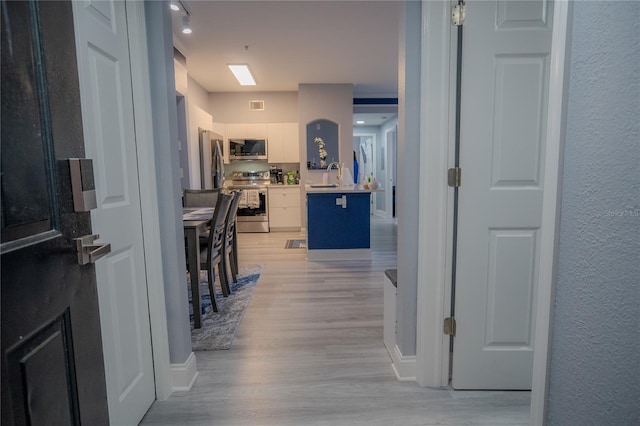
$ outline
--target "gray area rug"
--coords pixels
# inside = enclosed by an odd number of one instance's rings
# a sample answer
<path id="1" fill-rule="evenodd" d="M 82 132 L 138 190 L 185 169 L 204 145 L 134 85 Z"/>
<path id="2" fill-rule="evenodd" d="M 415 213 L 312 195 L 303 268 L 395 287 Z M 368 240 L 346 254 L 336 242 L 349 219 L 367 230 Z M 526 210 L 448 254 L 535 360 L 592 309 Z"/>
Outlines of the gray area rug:
<path id="1" fill-rule="evenodd" d="M 285 245 L 285 249 L 305 249 L 306 247 L 306 240 L 304 239 L 291 239 L 287 241 Z"/>
<path id="2" fill-rule="evenodd" d="M 202 319 L 202 327 L 198 329 L 193 329 L 192 306 L 190 302 L 192 347 L 194 351 L 219 350 L 225 350 L 230 348 L 235 335 L 258 282 L 262 269 L 262 265 L 241 265 L 237 283 L 233 284 L 233 293 L 226 298 L 220 293 L 216 293 L 216 299 L 218 307 L 218 312 L 213 312 L 207 282 L 206 271 L 200 274 L 200 284 L 203 314 Z M 219 285 L 218 276 L 215 283 Z"/>

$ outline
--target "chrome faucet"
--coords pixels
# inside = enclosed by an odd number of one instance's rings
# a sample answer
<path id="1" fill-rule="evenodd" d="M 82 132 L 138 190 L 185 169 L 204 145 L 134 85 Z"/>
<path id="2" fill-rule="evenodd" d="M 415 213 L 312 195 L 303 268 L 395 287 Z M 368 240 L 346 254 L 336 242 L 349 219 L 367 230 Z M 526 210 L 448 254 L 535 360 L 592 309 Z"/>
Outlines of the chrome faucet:
<path id="1" fill-rule="evenodd" d="M 327 169 L 326 169 L 328 173 L 334 165 L 336 165 L 338 170 L 337 180 L 340 185 L 342 181 L 342 168 L 340 163 L 335 161 L 328 164 Z"/>

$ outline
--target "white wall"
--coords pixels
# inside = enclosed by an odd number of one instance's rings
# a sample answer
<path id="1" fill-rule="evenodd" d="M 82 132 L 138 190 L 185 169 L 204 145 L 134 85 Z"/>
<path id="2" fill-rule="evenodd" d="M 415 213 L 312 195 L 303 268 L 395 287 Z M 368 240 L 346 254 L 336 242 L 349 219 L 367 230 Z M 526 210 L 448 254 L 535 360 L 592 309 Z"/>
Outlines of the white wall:
<path id="1" fill-rule="evenodd" d="M 186 67 L 174 57 L 173 61 L 174 67 L 177 112 L 178 128 L 179 162 L 180 160 L 180 179 L 182 188 L 193 188 L 191 181 L 191 170 L 189 154 L 188 118 L 187 96 L 188 98 L 188 75 Z"/>
<path id="2" fill-rule="evenodd" d="M 308 123 L 320 119 L 330 120 L 338 124 L 339 138 L 339 161 L 349 164 L 353 157 L 353 84 L 300 84 L 299 89 L 299 113 L 298 118 L 300 133 L 300 155 L 305 165 L 307 156 L 306 147 L 306 127 Z M 309 181 L 316 183 L 322 183 L 322 172 L 316 171 L 309 172 L 306 167 L 301 167 L 301 180 L 303 184 Z"/>
<path id="3" fill-rule="evenodd" d="M 209 111 L 209 98 L 208 94 L 203 87 L 188 75 L 186 67 L 174 58 L 175 89 L 178 95 L 184 96 L 184 101 L 186 105 L 185 111 L 186 115 L 185 119 L 186 127 L 186 144 L 181 144 L 181 148 L 180 155 L 186 157 L 188 161 L 188 168 L 184 171 L 190 175 L 186 179 L 188 189 L 201 189 L 200 174 L 199 143 L 199 136 L 198 127 L 207 130 L 212 130 L 213 124 L 213 119 Z M 182 123 L 183 117 L 178 117 L 179 123 Z M 181 133 L 179 128 L 179 138 Z M 178 113 L 183 112 L 179 109 Z"/>
<path id="4" fill-rule="evenodd" d="M 212 116 L 201 108 L 189 102 L 188 107 L 188 129 L 187 127 L 188 141 L 189 171 L 190 173 L 189 180 L 190 184 L 189 189 L 198 189 L 202 188 L 201 184 L 200 167 L 199 129 L 207 130 L 211 130 L 213 126 Z"/>
<path id="5" fill-rule="evenodd" d="M 397 146 L 397 163 L 398 169 L 396 187 L 396 194 L 398 229 L 398 246 L 397 257 L 398 261 L 397 334 L 397 346 L 403 356 L 411 356 L 416 354 L 418 255 L 418 236 L 420 211 L 419 206 L 419 196 L 420 192 L 419 175 L 422 171 L 420 161 L 420 130 L 421 112 L 420 108 L 421 66 L 422 4 L 418 2 L 404 2 L 400 28 L 398 123 Z"/>
<path id="6" fill-rule="evenodd" d="M 188 95 L 186 96 L 187 108 L 187 123 L 189 170 L 189 188 L 194 189 L 201 189 L 201 185 L 200 176 L 199 129 L 208 130 L 213 130 L 213 120 L 211 114 L 205 109 L 208 109 L 208 93 L 194 80 L 188 76 Z"/>
<path id="7" fill-rule="evenodd" d="M 309 171 L 306 167 L 307 150 L 306 135 L 306 127 L 308 123 L 320 119 L 330 120 L 338 124 L 339 138 L 339 161 L 344 162 L 352 169 L 353 147 L 353 84 L 300 84 L 298 93 L 299 113 L 297 120 L 299 124 L 300 158 L 303 159 L 300 170 L 300 177 L 302 186 L 307 182 L 316 183 L 322 183 L 322 171 Z M 302 208 L 302 222 L 306 228 L 306 208 Z M 301 196 L 301 206 L 305 206 L 305 192 Z M 332 181 L 335 181 L 335 172 L 333 172 Z"/>
<path id="8" fill-rule="evenodd" d="M 175 85 L 176 92 L 183 96 L 187 96 L 188 92 L 188 76 L 186 67 L 184 65 L 174 58 L 173 63 L 174 63 Z"/>
<path id="9" fill-rule="evenodd" d="M 147 25 L 147 37 L 150 70 L 149 83 L 151 89 L 153 130 L 158 194 L 158 204 L 159 224 L 162 231 L 161 237 L 162 264 L 160 266 L 164 277 L 167 320 L 167 330 L 171 364 L 184 365 L 192 354 L 185 268 L 184 237 L 180 199 L 181 191 L 179 177 L 178 142 L 174 65 L 172 47 L 171 16 L 169 10 L 163 2 L 145 2 L 145 17 Z"/>
<path id="10" fill-rule="evenodd" d="M 208 93 L 208 110 L 213 116 L 214 121 L 218 123 L 290 123 L 298 121 L 298 92 L 217 92 L 219 93 Z M 263 100 L 265 104 L 265 111 L 253 111 L 249 109 L 249 102 L 255 100 Z"/>
<path id="11" fill-rule="evenodd" d="M 189 76 L 188 75 L 187 82 L 187 86 L 188 90 L 187 95 L 189 99 L 189 104 L 192 105 L 197 106 L 205 111 L 210 114 L 209 107 L 209 102 L 208 93 L 199 83 Z"/>

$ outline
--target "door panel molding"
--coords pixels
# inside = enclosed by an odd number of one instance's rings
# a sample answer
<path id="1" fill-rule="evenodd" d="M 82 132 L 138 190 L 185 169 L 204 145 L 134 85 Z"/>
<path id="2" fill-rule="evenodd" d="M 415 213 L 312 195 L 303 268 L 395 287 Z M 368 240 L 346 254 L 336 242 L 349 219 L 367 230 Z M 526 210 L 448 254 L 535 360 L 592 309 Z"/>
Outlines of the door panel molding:
<path id="1" fill-rule="evenodd" d="M 549 13 L 548 2 L 541 0 L 536 1 L 516 2 L 499 2 L 496 15 L 497 29 L 523 28 L 548 28 L 549 20 Z"/>
<path id="2" fill-rule="evenodd" d="M 533 310 L 535 282 L 537 277 L 536 269 L 537 261 L 537 229 L 493 229 L 489 229 L 488 287 L 486 309 L 485 350 L 495 346 L 501 349 L 510 348 L 518 350 L 533 350 Z M 509 316 L 513 311 L 526 312 L 515 321 Z M 522 282 L 517 286 L 511 285 L 514 281 Z M 525 274 L 519 273 L 524 269 L 528 272 Z"/>
<path id="3" fill-rule="evenodd" d="M 56 317 L 29 336 L 26 336 L 6 352 L 8 379 L 11 383 L 13 406 L 26 408 L 24 412 L 14 411 L 16 423 L 33 424 L 47 424 L 50 420 L 47 413 L 42 413 L 37 405 L 48 407 L 55 413 L 60 424 L 79 425 L 80 421 L 78 392 L 74 362 L 75 355 L 71 331 L 71 318 L 68 307 L 62 314 Z M 41 378 L 46 378 L 46 387 L 42 385 Z"/>
<path id="4" fill-rule="evenodd" d="M 545 71 L 547 67 L 547 55 L 510 55 L 497 55 L 495 59 L 495 79 L 494 98 L 497 110 L 494 117 L 503 117 L 501 121 L 495 120 L 493 127 L 493 150 L 492 186 L 505 187 L 540 187 L 540 180 L 543 150 L 545 117 L 543 101 L 547 86 Z M 516 118 L 523 114 L 536 119 L 531 122 L 522 122 Z M 535 85 L 530 83 L 536 81 Z"/>

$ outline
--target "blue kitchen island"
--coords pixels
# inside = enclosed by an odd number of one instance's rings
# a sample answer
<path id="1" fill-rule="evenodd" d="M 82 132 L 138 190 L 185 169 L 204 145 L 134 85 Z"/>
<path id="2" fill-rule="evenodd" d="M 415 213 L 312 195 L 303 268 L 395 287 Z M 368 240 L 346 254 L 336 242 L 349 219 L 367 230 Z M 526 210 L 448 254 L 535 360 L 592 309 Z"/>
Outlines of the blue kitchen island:
<path id="1" fill-rule="evenodd" d="M 342 260 L 371 259 L 370 232 L 370 203 L 371 191 L 357 186 L 349 188 L 306 185 L 307 197 L 307 240 L 308 260 Z"/>

